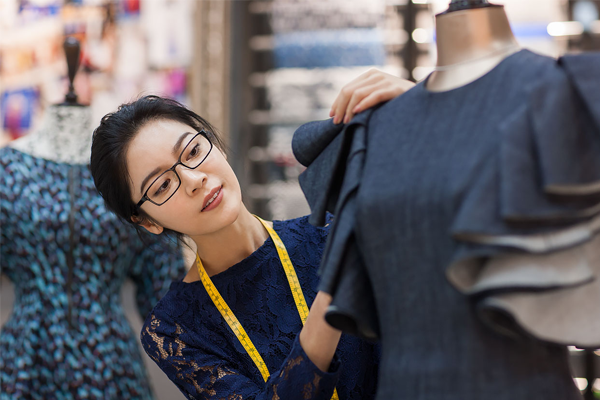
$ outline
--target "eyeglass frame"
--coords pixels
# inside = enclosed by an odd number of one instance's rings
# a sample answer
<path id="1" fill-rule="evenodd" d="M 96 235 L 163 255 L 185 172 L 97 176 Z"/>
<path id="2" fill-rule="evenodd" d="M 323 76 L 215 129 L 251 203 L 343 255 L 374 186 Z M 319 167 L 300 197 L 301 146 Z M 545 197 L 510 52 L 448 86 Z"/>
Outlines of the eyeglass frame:
<path id="1" fill-rule="evenodd" d="M 139 210 L 144 202 L 148 201 L 157 206 L 164 205 L 167 201 L 171 199 L 180 187 L 182 182 L 180 177 L 176 170 L 177 165 L 181 165 L 188 169 L 195 169 L 199 167 L 207 158 L 210 154 L 214 146 L 212 142 L 208 136 L 208 132 L 203 129 L 197 132 L 189 141 L 185 147 L 182 150 L 178 158 L 178 161 L 170 168 L 164 171 L 153 180 L 144 193 L 144 194 L 138 203 L 135 205 L 133 214 L 137 215 Z M 177 177 L 179 182 L 178 186 L 170 196 L 166 200 L 159 204 L 150 199 L 147 194 L 153 184 L 169 171 L 173 171 Z M 209 150 L 204 158 L 194 167 L 190 167 L 184 164 L 181 160 L 184 153 L 188 147 L 198 135 L 204 136 L 210 144 Z"/>

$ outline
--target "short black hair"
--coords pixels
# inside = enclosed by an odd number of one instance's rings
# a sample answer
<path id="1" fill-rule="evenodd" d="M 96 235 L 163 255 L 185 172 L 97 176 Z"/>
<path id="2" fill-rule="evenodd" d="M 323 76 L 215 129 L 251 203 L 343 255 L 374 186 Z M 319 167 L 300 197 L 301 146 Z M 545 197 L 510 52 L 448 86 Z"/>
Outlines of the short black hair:
<path id="1" fill-rule="evenodd" d="M 132 221 L 132 215 L 142 219 L 151 219 L 141 210 L 137 211 L 133 201 L 129 183 L 131 179 L 127 168 L 126 153 L 129 145 L 141 128 L 147 123 L 158 120 L 168 120 L 177 121 L 187 125 L 198 131 L 204 130 L 209 138 L 217 148 L 224 152 L 224 145 L 213 126 L 207 121 L 194 112 L 175 100 L 154 95 L 147 95 L 129 103 L 123 104 L 114 112 L 106 115 L 102 118 L 100 124 L 93 132 L 90 166 L 92 176 L 97 190 L 104 200 L 107 208 L 127 223 L 134 224 L 139 231 L 140 226 Z M 165 229 L 166 234 L 176 235 L 177 239 L 182 240 L 182 234 Z"/>

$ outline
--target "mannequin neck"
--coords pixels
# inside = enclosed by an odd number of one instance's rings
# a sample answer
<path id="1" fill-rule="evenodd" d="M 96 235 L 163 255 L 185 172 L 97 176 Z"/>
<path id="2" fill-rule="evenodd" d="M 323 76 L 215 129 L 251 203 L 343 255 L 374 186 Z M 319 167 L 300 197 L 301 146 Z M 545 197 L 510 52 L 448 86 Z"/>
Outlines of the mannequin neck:
<path id="1" fill-rule="evenodd" d="M 488 7 L 458 11 L 437 15 L 436 22 L 437 54 L 438 54 L 437 67 L 441 69 L 434 72 L 427 81 L 427 89 L 434 91 L 443 91 L 453 89 L 467 84 L 484 75 L 492 69 L 506 57 L 518 50 L 518 44 L 513 34 L 503 6 Z"/>
<path id="2" fill-rule="evenodd" d="M 88 164 L 90 159 L 92 134 L 91 117 L 90 107 L 68 106 L 55 106 L 48 107 L 38 128 L 27 135 L 10 143 L 11 147 L 27 154 L 57 162 L 75 164 Z"/>

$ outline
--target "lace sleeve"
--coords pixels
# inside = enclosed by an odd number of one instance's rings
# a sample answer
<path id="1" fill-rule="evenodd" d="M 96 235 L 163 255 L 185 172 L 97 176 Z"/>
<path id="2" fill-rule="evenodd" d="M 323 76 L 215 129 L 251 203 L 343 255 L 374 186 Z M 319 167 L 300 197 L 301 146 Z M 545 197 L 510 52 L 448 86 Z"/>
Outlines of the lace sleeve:
<path id="1" fill-rule="evenodd" d="M 168 241 L 163 238 L 148 234 L 144 234 L 144 239 L 140 240 L 135 233 L 136 237 L 133 241 L 133 261 L 130 267 L 129 276 L 134 282 L 136 286 L 136 303 L 143 320 L 168 290 L 170 285 L 174 280 L 181 279 L 186 273 L 182 251 L 176 241 Z"/>
<path id="2" fill-rule="evenodd" d="M 330 400 L 339 377 L 339 359 L 334 358 L 329 372 L 322 372 L 313 364 L 301 348 L 297 336 L 290 353 L 277 371 L 273 371 L 265 384 L 257 370 L 255 375 L 243 371 L 242 363 L 227 359 L 218 355 L 222 349 L 211 345 L 209 340 L 203 340 L 202 348 L 189 345 L 182 340 L 187 338 L 187 333 L 177 322 L 173 326 L 152 314 L 147 319 L 141 334 L 141 341 L 146 352 L 158 365 L 162 370 L 179 388 L 188 399 L 202 399 L 215 400 L 219 399 L 236 400 L 317 400 Z M 248 356 L 240 353 L 240 358 Z"/>

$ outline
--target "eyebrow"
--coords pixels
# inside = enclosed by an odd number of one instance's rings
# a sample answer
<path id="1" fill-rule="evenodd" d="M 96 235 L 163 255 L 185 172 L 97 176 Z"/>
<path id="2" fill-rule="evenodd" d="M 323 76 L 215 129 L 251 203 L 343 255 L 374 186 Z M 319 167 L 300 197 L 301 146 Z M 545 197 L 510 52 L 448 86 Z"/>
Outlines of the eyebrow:
<path id="1" fill-rule="evenodd" d="M 193 134 L 190 132 L 184 132 L 178 139 L 175 144 L 172 150 L 172 153 L 176 158 L 179 154 L 179 150 L 181 146 L 183 141 L 187 136 Z M 144 193 L 144 188 L 148 181 L 160 172 L 162 169 L 161 167 L 157 167 L 145 177 L 141 184 L 140 189 L 140 193 Z"/>
<path id="2" fill-rule="evenodd" d="M 193 134 L 190 132 L 184 132 L 179 138 L 175 144 L 173 148 L 172 153 L 175 157 L 178 157 L 180 152 L 179 151 L 183 141 L 187 136 Z"/>

